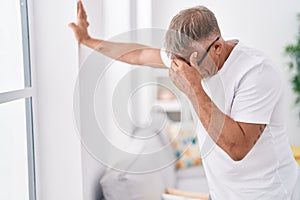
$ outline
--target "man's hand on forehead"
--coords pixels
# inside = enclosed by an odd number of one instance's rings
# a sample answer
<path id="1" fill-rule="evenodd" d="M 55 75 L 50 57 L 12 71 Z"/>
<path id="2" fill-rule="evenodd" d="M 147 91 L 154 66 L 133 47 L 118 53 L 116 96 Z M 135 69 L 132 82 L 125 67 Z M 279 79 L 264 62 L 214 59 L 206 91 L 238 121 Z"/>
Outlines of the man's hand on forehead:
<path id="1" fill-rule="evenodd" d="M 169 70 L 169 76 L 172 81 L 176 86 L 179 89 L 187 95 L 191 95 L 193 91 L 193 87 L 198 84 L 200 84 L 202 78 L 199 72 L 193 67 L 189 65 L 183 60 L 179 58 L 174 58 L 172 62 L 171 67 Z"/>

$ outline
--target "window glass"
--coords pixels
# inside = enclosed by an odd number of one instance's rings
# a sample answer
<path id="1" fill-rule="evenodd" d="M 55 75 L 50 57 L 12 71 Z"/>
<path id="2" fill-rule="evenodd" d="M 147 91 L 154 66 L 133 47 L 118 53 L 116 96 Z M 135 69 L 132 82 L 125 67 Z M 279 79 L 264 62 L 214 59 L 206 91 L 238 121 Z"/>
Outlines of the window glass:
<path id="1" fill-rule="evenodd" d="M 22 45 L 22 32 L 21 27 L 20 4 L 20 0 L 0 0 L 1 5 L 0 8 L 0 92 L 5 92 L 11 90 L 21 89 L 24 88 L 24 75 Z"/>
<path id="2" fill-rule="evenodd" d="M 16 101 L 0 104 L 0 133 L 1 137 L 0 142 L 0 183 L 0 199 L 21 200 L 29 200 L 28 187 L 28 166 L 27 145 L 26 122 L 25 99 L 21 99 Z"/>

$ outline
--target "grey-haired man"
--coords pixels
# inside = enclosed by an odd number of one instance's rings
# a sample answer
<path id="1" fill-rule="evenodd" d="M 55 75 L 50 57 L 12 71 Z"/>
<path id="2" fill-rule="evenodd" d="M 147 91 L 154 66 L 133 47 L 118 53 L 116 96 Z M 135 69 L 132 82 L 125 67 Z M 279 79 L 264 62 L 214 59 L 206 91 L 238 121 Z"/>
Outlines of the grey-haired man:
<path id="1" fill-rule="evenodd" d="M 92 38 L 88 33 L 87 29 L 88 25 L 86 13 L 80 0 L 78 6 L 78 22 L 69 25 L 74 31 L 77 41 L 111 58 L 131 64 L 159 68 L 169 68 L 169 76 L 177 87 L 189 98 L 202 125 L 203 129 L 197 133 L 200 138 L 208 134 L 216 145 L 207 156 L 202 159 L 208 181 L 210 195 L 213 200 L 268 199 L 276 200 L 289 199 L 296 199 L 297 188 L 296 184 L 299 171 L 290 149 L 282 118 L 282 88 L 278 76 L 269 61 L 262 54 L 255 50 L 245 46 L 237 40 L 227 41 L 223 39 L 214 14 L 208 9 L 202 6 L 190 8 L 182 11 L 175 16 L 170 23 L 169 29 L 166 34 L 166 51 L 139 44 L 129 43 L 116 43 Z M 224 107 L 222 108 L 213 97 L 213 93 L 219 93 L 224 92 Z M 222 86 L 213 91 L 209 91 L 209 85 L 217 80 L 221 80 Z"/>

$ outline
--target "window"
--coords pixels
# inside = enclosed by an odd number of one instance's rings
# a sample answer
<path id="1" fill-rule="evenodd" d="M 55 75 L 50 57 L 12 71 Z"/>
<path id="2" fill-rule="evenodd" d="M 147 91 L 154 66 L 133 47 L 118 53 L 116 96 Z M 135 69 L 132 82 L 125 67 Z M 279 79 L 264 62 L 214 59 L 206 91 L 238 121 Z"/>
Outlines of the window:
<path id="1" fill-rule="evenodd" d="M 0 163 L 0 186 L 2 189 L 0 192 L 0 199 L 8 199 L 17 200 L 22 199 L 31 200 L 35 200 L 35 182 L 34 159 L 33 131 L 32 116 L 32 105 L 33 89 L 31 83 L 30 56 L 28 20 L 27 13 L 27 0 L 5 0 L 0 7 L 0 98 L 0 147 L 1 149 L 0 154 L 1 158 Z"/>

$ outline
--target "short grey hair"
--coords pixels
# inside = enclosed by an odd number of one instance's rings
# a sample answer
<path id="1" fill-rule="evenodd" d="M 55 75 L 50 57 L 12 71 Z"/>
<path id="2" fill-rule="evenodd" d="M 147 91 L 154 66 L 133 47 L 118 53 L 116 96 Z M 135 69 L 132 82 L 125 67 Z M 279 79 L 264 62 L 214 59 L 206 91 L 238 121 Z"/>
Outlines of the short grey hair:
<path id="1" fill-rule="evenodd" d="M 213 12 L 207 8 L 203 6 L 198 6 L 190 8 L 180 11 L 171 21 L 168 30 L 165 36 L 165 47 L 169 57 L 173 58 L 178 57 L 185 59 L 187 62 L 189 59 L 189 55 L 193 49 L 194 43 L 204 41 L 208 39 L 213 36 L 221 35 L 217 20 Z"/>

